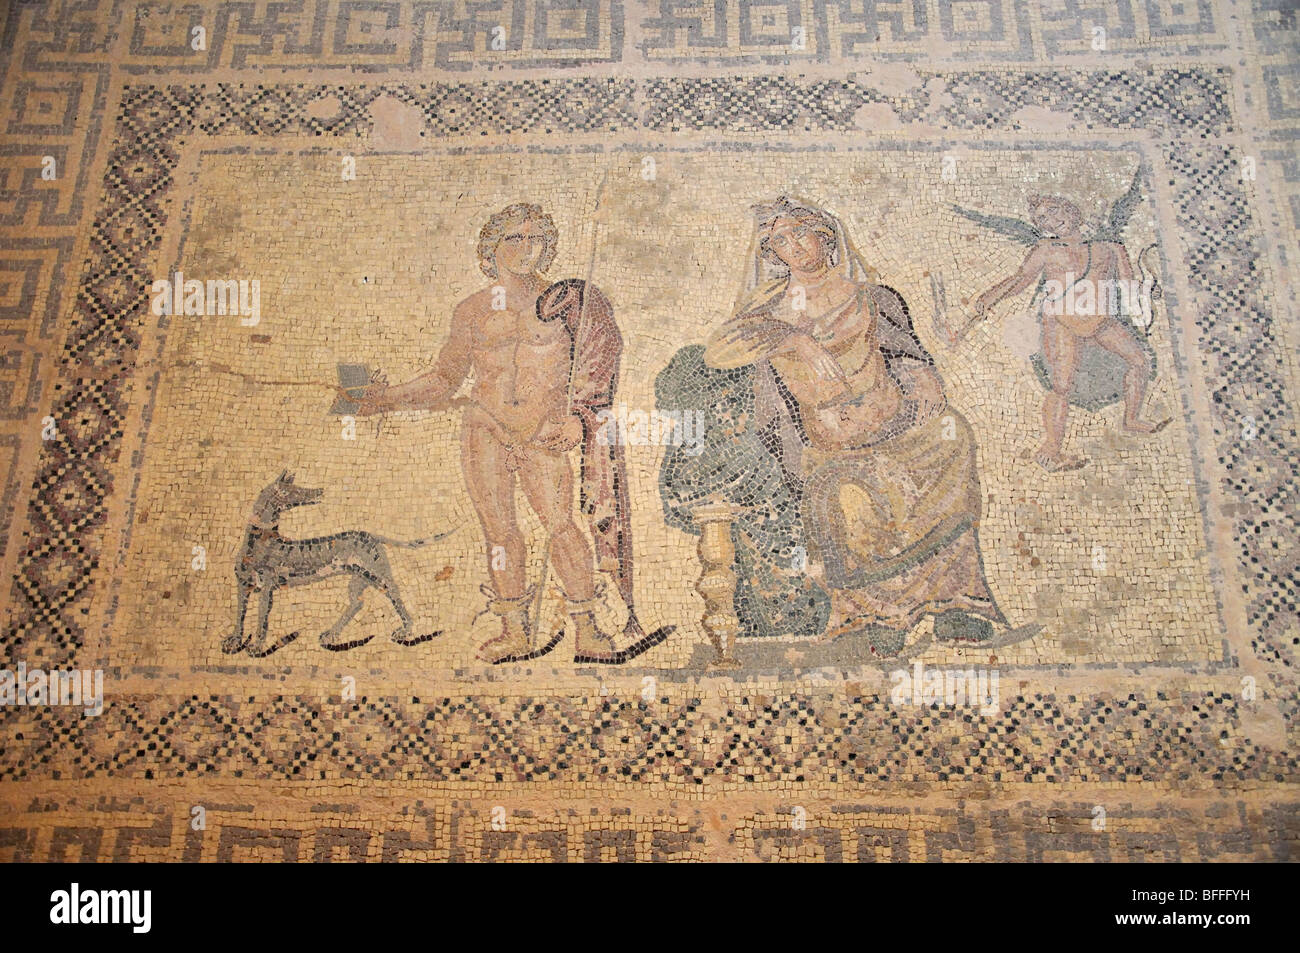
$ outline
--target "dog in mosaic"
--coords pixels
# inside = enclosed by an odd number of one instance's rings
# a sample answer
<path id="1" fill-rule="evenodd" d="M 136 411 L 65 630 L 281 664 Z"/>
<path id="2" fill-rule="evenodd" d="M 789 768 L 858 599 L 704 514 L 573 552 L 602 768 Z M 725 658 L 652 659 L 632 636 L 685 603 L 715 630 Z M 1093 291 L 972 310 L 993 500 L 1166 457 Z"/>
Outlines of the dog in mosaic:
<path id="1" fill-rule="evenodd" d="M 297 631 L 271 643 L 267 628 L 275 592 L 281 588 L 308 585 L 337 575 L 350 574 L 348 593 L 349 603 L 335 623 L 321 635 L 321 646 L 336 652 L 361 646 L 373 637 L 344 635 L 344 629 L 362 607 L 362 596 L 367 588 L 376 588 L 390 601 L 402 623 L 390 636 L 400 645 L 416 645 L 439 636 L 442 630 L 412 635 L 412 618 L 402 600 L 387 557 L 386 547 L 419 548 L 449 534 L 411 541 L 398 541 L 363 531 L 347 531 L 321 537 L 290 539 L 281 534 L 278 523 L 282 514 L 295 507 L 319 503 L 324 490 L 297 486 L 294 475 L 285 470 L 258 495 L 236 564 L 237 607 L 234 631 L 222 643 L 222 651 L 230 655 L 244 650 L 254 657 L 266 657 L 297 638 Z M 255 593 L 257 597 L 257 620 L 250 635 L 246 622 L 247 607 Z"/>

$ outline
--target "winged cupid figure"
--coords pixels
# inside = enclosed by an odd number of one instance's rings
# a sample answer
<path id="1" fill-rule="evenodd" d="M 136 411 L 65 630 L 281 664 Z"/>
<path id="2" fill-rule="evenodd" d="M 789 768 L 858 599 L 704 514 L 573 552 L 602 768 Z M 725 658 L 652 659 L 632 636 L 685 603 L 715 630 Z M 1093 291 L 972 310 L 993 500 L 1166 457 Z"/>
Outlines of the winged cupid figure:
<path id="1" fill-rule="evenodd" d="M 1144 333 L 1140 339 L 1132 330 L 1150 327 L 1152 299 L 1161 295 L 1153 276 L 1143 270 L 1137 280 L 1122 238 L 1134 208 L 1141 202 L 1138 171 L 1129 190 L 1112 205 L 1105 224 L 1086 238 L 1081 234 L 1082 214 L 1077 205 L 1061 196 L 1033 195 L 1029 197 L 1030 223 L 1011 216 L 989 215 L 954 206 L 954 210 L 966 218 L 1030 248 L 1018 270 L 980 295 L 975 303 L 976 318 L 985 317 L 995 305 L 1036 285 L 1031 306 L 1041 298 L 1042 353 L 1034 357 L 1037 371 L 1047 391 L 1043 406 L 1044 437 L 1034 459 L 1049 472 L 1077 469 L 1088 463 L 1083 457 L 1063 452 L 1063 443 L 1070 403 L 1094 410 L 1123 397 L 1123 429 L 1148 435 L 1162 430 L 1171 420 L 1150 421 L 1142 413 L 1148 383 L 1154 374 L 1154 355 Z"/>

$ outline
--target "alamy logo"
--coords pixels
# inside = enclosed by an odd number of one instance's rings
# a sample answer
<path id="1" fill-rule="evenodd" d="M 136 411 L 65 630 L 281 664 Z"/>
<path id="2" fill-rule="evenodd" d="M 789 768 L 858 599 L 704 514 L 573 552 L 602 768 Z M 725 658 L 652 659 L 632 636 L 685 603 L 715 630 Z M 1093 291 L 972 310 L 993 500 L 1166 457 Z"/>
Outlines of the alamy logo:
<path id="1" fill-rule="evenodd" d="M 1130 318 L 1135 325 L 1143 328 L 1149 327 L 1152 322 L 1152 302 L 1155 279 L 1149 274 L 1144 281 L 1114 279 L 1088 280 L 1086 276 L 1077 278 L 1072 272 L 1065 275 L 1065 282 L 1052 278 L 1044 282 L 1044 313 L 1056 316 L 1077 316 L 1088 317 L 1107 315 Z"/>
<path id="2" fill-rule="evenodd" d="M 205 282 L 195 279 L 185 279 L 183 273 L 178 270 L 171 279 L 157 279 L 149 286 L 152 296 L 151 309 L 154 315 L 169 315 L 206 316 L 239 314 L 241 325 L 252 327 L 260 323 L 260 280 L 210 279 Z"/>
<path id="3" fill-rule="evenodd" d="M 79 884 L 74 882 L 69 890 L 54 891 L 51 895 L 50 922 L 56 924 L 130 924 L 134 933 L 149 933 L 151 926 L 151 890 L 81 890 Z"/>
<path id="4" fill-rule="evenodd" d="M 926 667 L 917 660 L 910 672 L 906 669 L 898 669 L 888 673 L 893 686 L 890 692 L 890 702 L 896 706 L 936 706 L 978 708 L 982 715 L 991 716 L 999 712 L 999 670 L 986 668 L 957 669 Z"/>
<path id="5" fill-rule="evenodd" d="M 19 662 L 16 671 L 0 668 L 0 705 L 39 706 L 82 706 L 87 715 L 100 715 L 103 711 L 103 670 L 54 670 L 47 673 L 40 669 L 28 669 L 25 663 Z"/>
<path id="6" fill-rule="evenodd" d="M 638 409 L 629 410 L 625 404 L 619 404 L 617 410 L 600 410 L 596 416 L 599 427 L 596 436 L 599 445 L 652 446 L 683 446 L 687 456 L 697 456 L 703 449 L 702 439 L 705 427 L 704 411 L 689 409 L 646 412 Z"/>

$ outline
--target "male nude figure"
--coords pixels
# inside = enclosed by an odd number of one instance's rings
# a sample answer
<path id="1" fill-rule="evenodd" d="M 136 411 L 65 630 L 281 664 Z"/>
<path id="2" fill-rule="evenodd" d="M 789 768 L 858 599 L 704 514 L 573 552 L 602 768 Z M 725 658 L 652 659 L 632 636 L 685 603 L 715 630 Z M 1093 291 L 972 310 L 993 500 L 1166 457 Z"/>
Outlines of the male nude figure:
<path id="1" fill-rule="evenodd" d="M 1123 321 L 1122 297 L 1110 293 L 1112 288 L 1132 288 L 1133 268 L 1124 246 L 1117 242 L 1084 240 L 1080 232 L 1082 214 L 1075 204 L 1059 197 L 1034 197 L 1030 202 L 1031 222 L 1046 236 L 1030 250 L 1017 272 L 980 295 L 975 304 L 976 316 L 984 316 L 991 307 L 1032 287 L 1042 276 L 1049 291 L 1043 306 L 1043 352 L 1052 385 L 1044 400 L 1043 414 L 1045 434 L 1035 459 L 1049 472 L 1076 469 L 1087 462 L 1081 457 L 1064 453 L 1062 447 L 1069 407 L 1068 403 L 1083 345 L 1089 341 L 1118 355 L 1125 363 L 1123 429 L 1148 435 L 1164 428 L 1170 420 L 1154 423 L 1142 418 L 1141 411 L 1151 370 L 1147 355 Z M 1062 295 L 1072 290 L 1079 299 L 1096 303 L 1085 310 L 1062 307 Z M 1091 295 L 1077 294 L 1086 282 L 1091 284 Z"/>
<path id="2" fill-rule="evenodd" d="M 446 408 L 472 369 L 475 381 L 462 418 L 461 462 L 467 489 L 483 530 L 493 598 L 488 607 L 502 619 L 502 633 L 479 647 L 479 658 L 494 663 L 518 659 L 532 651 L 532 589 L 526 586 L 526 544 L 516 515 L 515 492 L 518 484 L 549 535 L 549 562 L 569 601 L 576 632 L 578 661 L 621 662 L 610 638 L 596 627 L 593 614 L 596 591 L 592 549 L 574 517 L 574 471 L 566 454 L 584 438 L 583 420 L 573 411 L 570 368 L 573 345 L 563 320 L 541 320 L 538 303 L 552 283 L 540 275 L 554 260 L 558 235 L 552 220 L 536 205 L 515 204 L 494 215 L 479 233 L 479 265 L 492 283 L 459 303 L 453 310 L 449 335 L 432 369 L 403 384 L 390 386 L 380 377 L 366 390 L 358 416 L 393 410 Z"/>

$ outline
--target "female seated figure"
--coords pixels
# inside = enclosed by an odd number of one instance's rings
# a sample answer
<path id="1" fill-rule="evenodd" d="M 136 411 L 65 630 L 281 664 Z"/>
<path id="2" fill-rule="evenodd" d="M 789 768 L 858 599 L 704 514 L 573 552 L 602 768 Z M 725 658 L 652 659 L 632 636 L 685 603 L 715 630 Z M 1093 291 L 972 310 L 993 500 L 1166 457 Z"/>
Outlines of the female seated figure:
<path id="1" fill-rule="evenodd" d="M 799 501 L 810 574 L 831 594 L 831 609 L 825 639 L 862 632 L 878 655 L 897 654 L 908 633 L 926 614 L 935 616 L 934 637 L 982 642 L 992 638 L 993 624 L 1006 625 L 987 585 L 977 539 L 981 496 L 974 437 L 966 420 L 948 404 L 933 360 L 914 333 L 904 300 L 864 264 L 836 217 L 811 205 L 784 197 L 757 209 L 757 227 L 745 289 L 733 316 L 709 339 L 702 362 L 717 370 L 752 367 L 754 422 L 765 447 L 778 461 L 787 487 Z"/>

